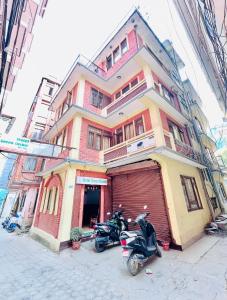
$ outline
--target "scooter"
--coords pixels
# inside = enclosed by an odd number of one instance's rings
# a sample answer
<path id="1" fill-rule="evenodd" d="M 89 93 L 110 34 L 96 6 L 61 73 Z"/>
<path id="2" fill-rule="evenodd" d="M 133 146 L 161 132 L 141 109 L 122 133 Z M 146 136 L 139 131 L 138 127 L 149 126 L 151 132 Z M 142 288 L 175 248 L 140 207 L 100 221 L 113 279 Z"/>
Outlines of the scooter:
<path id="1" fill-rule="evenodd" d="M 10 222 L 10 217 L 6 217 L 4 221 L 2 223 L 2 227 L 5 228 L 7 227 Z"/>
<path id="2" fill-rule="evenodd" d="M 8 223 L 5 227 L 6 231 L 10 233 L 14 232 L 16 229 L 17 228 L 21 228 L 19 224 L 18 223 L 19 216 L 17 213 L 13 215 L 12 218 L 9 218 L 9 222 Z"/>
<path id="3" fill-rule="evenodd" d="M 134 225 L 138 224 L 142 230 L 130 231 L 122 231 L 120 237 L 121 245 L 123 249 L 122 254 L 128 270 L 130 274 L 134 276 L 138 273 L 140 269 L 149 258 L 155 256 L 161 257 L 162 255 L 157 243 L 156 234 L 155 230 L 153 225 L 146 220 L 146 217 L 150 214 L 148 211 L 137 216 L 136 221 L 132 224 Z M 148 206 L 143 206 L 145 210 Z M 128 219 L 128 222 L 131 222 L 131 219 Z"/>
<path id="4" fill-rule="evenodd" d="M 95 248 L 97 253 L 103 252 L 106 248 L 107 246 L 111 245 L 120 244 L 120 233 L 124 230 L 128 230 L 128 223 L 126 219 L 122 216 L 123 211 L 122 210 L 118 210 L 113 213 L 111 220 L 108 221 L 104 223 L 98 223 L 94 226 L 95 232 L 93 236 L 94 238 L 95 236 Z M 109 211 L 106 215 L 110 215 Z"/>

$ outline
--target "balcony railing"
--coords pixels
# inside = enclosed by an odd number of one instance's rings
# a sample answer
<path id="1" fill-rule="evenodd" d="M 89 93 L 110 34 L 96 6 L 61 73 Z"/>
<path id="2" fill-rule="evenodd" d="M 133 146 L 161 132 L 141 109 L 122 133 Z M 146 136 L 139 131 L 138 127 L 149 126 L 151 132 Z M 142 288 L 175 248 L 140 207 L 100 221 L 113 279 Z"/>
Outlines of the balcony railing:
<path id="1" fill-rule="evenodd" d="M 201 154 L 193 149 L 190 145 L 180 142 L 182 141 L 176 140 L 175 139 L 175 143 L 176 151 L 182 154 L 187 157 L 196 161 L 203 164 L 203 162 Z"/>
<path id="2" fill-rule="evenodd" d="M 145 90 L 147 89 L 147 85 L 145 80 L 143 80 L 136 86 L 132 89 L 126 94 L 122 96 L 116 100 L 114 101 L 106 107 L 107 114 L 111 113 L 112 112 L 116 109 L 118 108 L 129 101 L 130 100 L 141 93 Z"/>
<path id="3" fill-rule="evenodd" d="M 104 163 L 110 162 L 119 159 L 133 156 L 134 155 L 145 151 L 151 149 L 155 147 L 155 142 L 154 133 L 153 131 L 149 131 L 145 133 L 119 144 L 105 150 L 104 151 Z"/>
<path id="4" fill-rule="evenodd" d="M 96 64 L 84 56 L 83 55 L 79 55 L 77 59 L 77 63 L 78 63 L 84 66 L 91 71 L 104 78 L 106 77 L 106 73 L 105 70 L 96 65 Z"/>

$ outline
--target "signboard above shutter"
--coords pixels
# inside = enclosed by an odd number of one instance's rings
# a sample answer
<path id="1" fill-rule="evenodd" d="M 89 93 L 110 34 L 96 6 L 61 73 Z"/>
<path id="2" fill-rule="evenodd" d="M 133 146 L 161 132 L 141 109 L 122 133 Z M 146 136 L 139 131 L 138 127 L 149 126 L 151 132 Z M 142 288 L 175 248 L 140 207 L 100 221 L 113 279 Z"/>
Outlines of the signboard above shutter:
<path id="1" fill-rule="evenodd" d="M 101 178 L 87 177 L 77 176 L 76 179 L 76 183 L 78 184 L 95 185 L 107 185 L 107 179 Z"/>

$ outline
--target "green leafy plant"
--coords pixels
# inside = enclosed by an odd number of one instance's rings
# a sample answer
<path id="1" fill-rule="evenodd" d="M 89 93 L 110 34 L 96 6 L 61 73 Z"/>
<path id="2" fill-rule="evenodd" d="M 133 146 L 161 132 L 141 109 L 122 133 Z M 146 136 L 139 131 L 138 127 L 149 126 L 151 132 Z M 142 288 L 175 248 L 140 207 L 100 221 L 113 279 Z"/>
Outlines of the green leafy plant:
<path id="1" fill-rule="evenodd" d="M 72 227 L 70 234 L 70 239 L 73 241 L 77 241 L 78 243 L 81 239 L 83 234 L 83 232 L 82 228 L 78 227 L 74 227 L 73 229 Z"/>

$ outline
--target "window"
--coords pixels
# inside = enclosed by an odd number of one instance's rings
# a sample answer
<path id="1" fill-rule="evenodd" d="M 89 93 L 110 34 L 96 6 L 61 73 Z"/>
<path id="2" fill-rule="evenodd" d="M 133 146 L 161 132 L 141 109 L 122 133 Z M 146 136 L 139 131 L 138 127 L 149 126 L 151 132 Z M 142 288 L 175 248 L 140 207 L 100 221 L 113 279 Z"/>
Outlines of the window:
<path id="1" fill-rule="evenodd" d="M 131 139 L 134 135 L 134 128 L 133 123 L 130 123 L 124 126 L 125 136 L 125 140 Z"/>
<path id="2" fill-rule="evenodd" d="M 138 78 L 135 78 L 135 79 L 131 81 L 131 88 L 137 85 L 138 83 Z"/>
<path id="3" fill-rule="evenodd" d="M 135 134 L 137 135 L 139 135 L 145 132 L 144 131 L 143 119 L 141 116 L 140 118 L 135 120 Z"/>
<path id="4" fill-rule="evenodd" d="M 106 60 L 106 67 L 108 71 L 112 66 L 112 55 L 111 55 L 107 57 Z"/>
<path id="5" fill-rule="evenodd" d="M 103 96 L 103 94 L 95 89 L 93 88 L 91 88 L 91 104 L 96 107 L 98 108 L 102 108 Z"/>
<path id="6" fill-rule="evenodd" d="M 103 139 L 103 149 L 107 149 L 111 147 L 111 137 L 109 136 L 105 136 L 104 134 Z"/>
<path id="7" fill-rule="evenodd" d="M 115 99 L 118 99 L 121 95 L 121 91 L 117 92 L 115 95 Z"/>
<path id="8" fill-rule="evenodd" d="M 120 50 L 119 45 L 113 52 L 113 62 L 115 63 L 119 60 L 121 55 L 120 54 Z"/>
<path id="9" fill-rule="evenodd" d="M 195 117 L 195 121 L 197 128 L 201 133 L 203 130 L 202 126 L 199 120 Z"/>
<path id="10" fill-rule="evenodd" d="M 42 159 L 40 170 L 41 171 L 43 171 L 45 164 L 45 159 Z"/>
<path id="11" fill-rule="evenodd" d="M 188 211 L 199 210 L 197 209 L 202 209 L 202 206 L 198 191 L 198 190 L 195 179 L 194 177 L 190 177 L 184 176 L 181 175 L 181 181 L 185 198 L 186 203 Z"/>
<path id="12" fill-rule="evenodd" d="M 66 146 L 66 127 L 56 138 L 56 145 L 62 146 Z"/>
<path id="13" fill-rule="evenodd" d="M 94 127 L 89 126 L 88 129 L 88 147 L 92 149 L 99 150 L 101 150 L 101 141 L 102 131 Z"/>
<path id="14" fill-rule="evenodd" d="M 115 94 L 115 99 L 117 99 L 122 95 L 124 94 L 137 85 L 139 81 L 138 77 L 137 77 L 134 79 L 128 84 L 120 91 Z"/>
<path id="15" fill-rule="evenodd" d="M 180 102 L 184 110 L 188 113 L 189 113 L 189 109 L 186 101 L 184 98 L 184 96 L 183 98 L 180 94 L 179 96 Z"/>
<path id="16" fill-rule="evenodd" d="M 22 192 L 22 195 L 20 204 L 19 211 L 22 211 L 23 208 L 25 203 L 26 196 L 26 192 Z"/>
<path id="17" fill-rule="evenodd" d="M 219 186 L 219 191 L 223 200 L 226 201 L 227 199 L 227 198 L 226 194 L 225 189 L 222 183 L 219 182 L 218 184 Z"/>
<path id="18" fill-rule="evenodd" d="M 216 197 L 212 197 L 211 196 L 210 201 L 214 210 L 218 208 L 217 200 Z"/>
<path id="19" fill-rule="evenodd" d="M 35 129 L 33 133 L 32 134 L 32 139 L 37 140 L 41 140 L 44 132 L 44 130 L 39 129 Z"/>
<path id="20" fill-rule="evenodd" d="M 175 140 L 180 141 L 184 143 L 185 143 L 185 139 L 183 130 L 177 126 L 177 125 L 172 122 L 169 122 L 169 129 L 173 136 Z"/>
<path id="21" fill-rule="evenodd" d="M 53 87 L 49 87 L 49 90 L 48 95 L 51 96 L 52 96 L 53 92 Z"/>
<path id="22" fill-rule="evenodd" d="M 162 85 L 163 94 L 166 99 L 173 104 L 174 104 L 174 98 L 173 94 L 168 91 L 168 89 L 167 89 L 163 86 Z"/>
<path id="23" fill-rule="evenodd" d="M 23 170 L 26 171 L 35 171 L 36 165 L 37 163 L 37 159 L 32 157 L 28 157 L 25 162 L 24 165 Z"/>
<path id="24" fill-rule="evenodd" d="M 122 94 L 126 93 L 129 89 L 130 89 L 129 84 L 125 86 L 122 90 Z"/>
<path id="25" fill-rule="evenodd" d="M 32 212 L 33 215 L 35 212 L 36 205 L 37 203 L 38 195 L 39 193 L 37 189 L 36 194 L 36 196 L 33 207 Z"/>
<path id="26" fill-rule="evenodd" d="M 120 45 L 121 47 L 121 55 L 123 55 L 126 51 L 127 53 L 128 48 L 127 41 L 126 37 L 121 43 Z"/>
<path id="27" fill-rule="evenodd" d="M 51 203 L 52 189 L 50 189 L 49 192 L 48 197 L 47 206 L 46 210 L 49 211 L 50 211 Z"/>
<path id="28" fill-rule="evenodd" d="M 202 169 L 201 171 L 203 180 L 205 181 L 209 181 L 209 175 L 207 169 Z"/>
<path id="29" fill-rule="evenodd" d="M 53 212 L 55 215 L 55 211 L 57 206 L 56 205 L 57 203 L 58 189 L 56 186 L 54 189 L 53 205 Z"/>
<path id="30" fill-rule="evenodd" d="M 117 129 L 116 130 L 116 143 L 118 144 L 123 142 L 123 132 L 122 127 Z"/>

